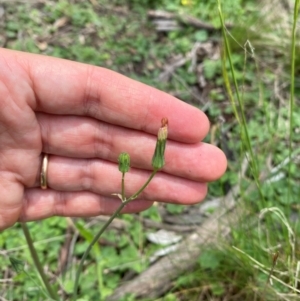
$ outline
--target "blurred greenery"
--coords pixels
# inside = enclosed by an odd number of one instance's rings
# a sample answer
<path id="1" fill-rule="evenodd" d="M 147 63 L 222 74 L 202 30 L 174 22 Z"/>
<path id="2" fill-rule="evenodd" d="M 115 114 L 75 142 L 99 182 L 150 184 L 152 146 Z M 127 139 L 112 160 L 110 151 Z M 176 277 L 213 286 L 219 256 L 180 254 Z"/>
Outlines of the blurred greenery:
<path id="1" fill-rule="evenodd" d="M 235 185 L 239 185 L 239 204 L 246 210 L 246 217 L 241 216 L 241 221 L 238 226 L 231 229 L 230 243 L 221 238 L 217 246 L 208 246 L 197 260 L 195 269 L 180 276 L 172 285 L 172 289 L 159 300 L 298 300 L 284 295 L 295 291 L 275 281 L 273 286 L 266 284 L 268 276 L 244 254 L 232 249 L 233 245 L 258 261 L 267 272 L 271 265 L 273 251 L 281 251 L 274 274 L 286 284 L 295 283 L 296 266 L 290 257 L 292 253 L 289 231 L 275 216 L 271 215 L 263 234 L 258 232 L 259 212 L 264 208 L 276 206 L 284 213 L 295 235 L 299 235 L 299 153 L 300 129 L 299 92 L 299 78 L 300 59 L 296 58 L 296 84 L 295 93 L 296 103 L 293 113 L 292 161 L 290 172 L 286 163 L 289 156 L 289 137 L 290 115 L 289 111 L 291 10 L 278 9 L 278 1 L 235 0 L 223 1 L 223 13 L 227 26 L 233 66 L 243 102 L 242 107 L 238 105 L 234 95 L 231 101 L 226 84 L 226 75 L 232 85 L 231 65 L 220 61 L 224 51 L 219 15 L 216 1 L 186 0 L 179 1 L 155 0 L 100 0 L 16 1 L 0 1 L 4 14 L 4 21 L 0 21 L 0 46 L 13 49 L 54 56 L 109 68 L 130 77 L 163 90 L 205 111 L 211 122 L 211 130 L 205 140 L 222 148 L 228 157 L 228 171 L 221 179 L 209 185 L 208 199 L 222 198 Z M 106 232 L 85 265 L 85 270 L 80 285 L 80 297 L 84 300 L 98 300 L 111 294 L 120 284 L 145 270 L 149 264 L 149 258 L 159 247 L 148 242 L 146 238 L 147 231 L 138 218 L 146 218 L 158 222 L 163 220 L 158 206 L 154 206 L 138 216 L 126 215 L 121 218 L 128 224 L 126 231 L 111 229 Z M 60 254 L 69 235 L 67 219 L 56 217 L 28 224 L 35 241 L 35 245 L 48 276 L 64 300 L 68 300 L 73 287 L 74 273 L 80 257 L 99 228 L 99 222 L 91 225 L 84 219 L 76 219 L 75 224 L 79 233 L 66 270 L 59 271 Z M 12 228 L 2 232 L 0 236 L 0 267 L 1 279 L 13 280 L 0 282 L 0 297 L 6 300 L 45 300 L 24 238 L 20 226 L 16 225 Z M 243 178 L 239 179 L 242 163 L 249 154 L 245 147 L 240 125 L 234 113 L 234 107 L 245 112 L 247 129 L 250 139 L 260 176 L 260 185 L 263 201 L 257 189 L 247 192 L 246 188 L 255 185 L 253 172 L 248 168 Z M 192 16 L 210 25 L 213 29 L 200 29 L 186 22 L 178 22 L 174 30 L 158 32 L 155 23 L 147 14 L 150 10 L 159 10 L 175 14 L 174 21 L 183 20 L 183 16 Z M 209 47 L 207 53 L 196 55 L 196 62 L 192 62 L 191 53 L 197 43 Z M 176 68 L 164 81 L 161 76 L 176 60 L 185 58 L 185 63 Z M 163 207 L 169 215 L 181 214 L 185 207 L 169 204 Z M 24 262 L 24 272 L 16 274 L 9 258 L 15 258 Z M 294 253 L 299 256 L 299 246 L 296 242 Z M 129 295 L 123 300 L 135 300 Z"/>

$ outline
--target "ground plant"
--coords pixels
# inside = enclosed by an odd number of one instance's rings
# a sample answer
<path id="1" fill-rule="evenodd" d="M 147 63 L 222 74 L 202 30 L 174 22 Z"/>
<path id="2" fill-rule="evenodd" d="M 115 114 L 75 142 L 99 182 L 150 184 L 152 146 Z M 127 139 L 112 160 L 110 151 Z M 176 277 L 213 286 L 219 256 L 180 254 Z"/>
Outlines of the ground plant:
<path id="1" fill-rule="evenodd" d="M 299 269 L 300 246 L 297 239 L 300 233 L 299 213 L 300 111 L 300 68 L 298 20 L 299 0 L 235 0 L 221 1 L 181 0 L 175 1 L 159 0 L 92 0 L 88 1 L 76 0 L 0 1 L 0 47 L 60 57 L 109 68 L 163 90 L 203 110 L 211 120 L 211 129 L 206 141 L 221 147 L 228 157 L 228 170 L 220 180 L 210 184 L 206 203 L 219 204 L 209 207 L 199 219 L 201 205 L 189 207 L 159 204 L 140 214 L 118 216 L 98 240 L 97 231 L 108 222 L 104 217 L 86 219 L 54 218 L 27 224 L 27 230 L 19 224 L 0 233 L 0 300 L 106 300 L 125 283 L 131 281 L 153 264 L 153 254 L 162 248 L 148 240 L 148 235 L 154 228 L 171 220 L 179 227 L 201 227 L 202 217 L 207 220 L 225 204 L 224 200 L 231 196 L 230 211 L 235 217 L 225 235 L 220 234 L 217 240 L 202 246 L 193 266 L 171 281 L 167 289 L 150 300 L 246 300 L 300 300 Z M 27 243 L 31 239 L 48 285 L 43 281 Z M 147 296 L 134 297 L 134 293 L 122 296 L 123 300 L 149 300 Z M 75 276 L 79 266 L 85 277 Z M 87 260 L 79 263 L 84 255 Z M 191 212 L 197 212 L 192 219 Z"/>

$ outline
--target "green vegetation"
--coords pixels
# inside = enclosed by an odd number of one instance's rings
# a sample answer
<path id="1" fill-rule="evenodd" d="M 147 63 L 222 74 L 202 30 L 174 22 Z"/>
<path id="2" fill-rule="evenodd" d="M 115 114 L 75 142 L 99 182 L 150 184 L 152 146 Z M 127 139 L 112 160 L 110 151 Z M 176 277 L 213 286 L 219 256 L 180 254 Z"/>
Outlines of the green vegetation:
<path id="1" fill-rule="evenodd" d="M 245 0 L 224 0 L 221 7 L 214 1 L 189 0 L 181 1 L 134 0 L 130 1 L 108 0 L 19 2 L 12 0 L 3 3 L 5 22 L 0 23 L 0 45 L 8 48 L 50 55 L 107 67 L 168 92 L 205 111 L 211 121 L 211 132 L 205 141 L 218 145 L 226 152 L 229 162 L 228 172 L 220 180 L 210 184 L 208 199 L 222 198 L 236 186 L 238 191 L 235 197 L 240 218 L 239 223 L 233 224 L 226 239 L 220 238 L 217 244 L 207 246 L 199 257 L 193 271 L 188 271 L 173 282 L 172 287 L 160 300 L 298 300 L 300 291 L 298 281 L 300 248 L 296 238 L 300 235 L 299 211 L 300 179 L 299 162 L 300 122 L 300 85 L 299 78 L 300 64 L 298 34 L 292 30 L 296 28 L 298 13 L 292 2 Z M 80 300 L 96 300 L 109 296 L 120 284 L 145 270 L 149 265 L 149 258 L 159 247 L 147 241 L 145 228 L 139 219 L 148 219 L 158 222 L 162 219 L 158 205 L 138 215 L 125 215 L 119 218 L 124 228 L 111 227 L 105 232 L 99 244 L 94 247 L 84 267 L 84 276 L 80 281 Z M 76 219 L 53 218 L 28 224 L 42 263 L 55 291 L 65 300 L 69 300 L 74 286 L 75 272 L 81 257 L 99 228 L 99 221 Z M 45 295 L 20 227 L 18 225 L 0 234 L 0 280 L 0 296 L 8 300 L 45 300 Z M 172 14 L 174 30 L 160 32 L 147 14 L 150 10 L 162 10 Z M 182 206 L 168 205 L 163 207 L 172 216 L 180 216 L 186 209 Z M 194 17 L 212 26 L 200 28 L 187 21 L 185 15 Z M 172 72 L 167 72 L 167 66 L 173 66 Z M 128 296 L 127 300 L 136 300 Z M 16 261 L 10 262 L 12 256 Z"/>

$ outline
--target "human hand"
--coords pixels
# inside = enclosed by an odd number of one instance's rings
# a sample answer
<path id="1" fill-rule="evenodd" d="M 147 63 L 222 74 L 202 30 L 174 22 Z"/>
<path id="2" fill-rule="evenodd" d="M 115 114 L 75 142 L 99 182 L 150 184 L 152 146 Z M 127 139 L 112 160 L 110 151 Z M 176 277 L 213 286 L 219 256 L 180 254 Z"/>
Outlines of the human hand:
<path id="1" fill-rule="evenodd" d="M 155 201 L 179 204 L 194 204 L 204 199 L 207 191 L 207 182 L 215 180 L 223 174 L 226 168 L 226 160 L 224 154 L 216 147 L 200 142 L 210 129 L 207 117 L 199 110 L 167 94 L 106 69 L 59 59 L 1 49 L 0 54 L 0 162 L 0 229 L 4 229 L 19 221 L 36 220 L 56 215 L 63 216 L 93 216 L 101 214 L 112 214 L 120 204 L 120 200 L 111 194 L 121 192 L 121 176 L 116 162 L 120 152 L 128 152 L 131 157 L 131 170 L 126 175 L 126 194 L 131 195 L 142 185 L 151 173 L 151 160 L 155 146 L 157 133 L 162 116 L 169 119 L 169 133 L 165 156 L 166 164 L 162 171 L 158 173 L 138 198 L 127 205 L 123 212 L 131 213 L 147 209 Z M 40 176 L 43 152 L 49 154 L 48 177 L 48 189 L 44 190 L 40 189 Z"/>

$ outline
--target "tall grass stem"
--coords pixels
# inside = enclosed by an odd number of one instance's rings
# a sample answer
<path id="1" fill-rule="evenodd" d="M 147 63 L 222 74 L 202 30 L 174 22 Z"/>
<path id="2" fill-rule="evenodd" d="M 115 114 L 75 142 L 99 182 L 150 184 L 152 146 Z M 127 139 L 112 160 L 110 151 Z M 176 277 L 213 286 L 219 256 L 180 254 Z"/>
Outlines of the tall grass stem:
<path id="1" fill-rule="evenodd" d="M 288 198 L 290 202 L 291 194 L 291 175 L 292 155 L 292 151 L 293 129 L 293 112 L 294 108 L 295 78 L 295 68 L 296 46 L 296 36 L 297 22 L 299 10 L 299 6 L 300 0 L 295 0 L 294 12 L 293 19 L 292 36 L 291 53 L 291 72 L 290 93 L 289 114 L 289 155 L 288 176 Z"/>
<path id="2" fill-rule="evenodd" d="M 231 52 L 227 36 L 225 23 L 223 17 L 221 5 L 221 1 L 218 0 L 218 8 L 222 29 L 226 52 L 224 52 L 223 58 L 227 59 L 226 58 L 226 53 L 229 62 L 230 68 L 235 89 L 239 107 L 240 111 L 240 118 L 237 119 L 240 123 L 242 131 L 242 139 L 246 153 L 248 151 L 250 156 L 249 160 L 250 166 L 252 170 L 253 174 L 254 180 L 258 189 L 262 201 L 264 201 L 264 198 L 259 180 L 259 172 L 256 159 L 254 155 L 247 127 L 246 117 L 245 115 L 243 101 L 240 95 L 239 89 L 237 81 L 235 74 L 234 66 L 231 57 Z M 226 68 L 225 64 L 222 65 Z"/>
<path id="3" fill-rule="evenodd" d="M 40 276 L 49 295 L 53 300 L 60 300 L 57 294 L 52 288 L 45 274 L 42 266 L 35 248 L 33 242 L 29 229 L 25 223 L 21 223 L 21 225 L 26 241 L 30 251 L 31 256 L 33 260 L 35 266 Z"/>

